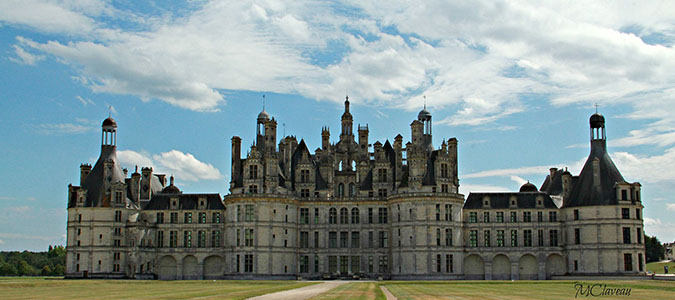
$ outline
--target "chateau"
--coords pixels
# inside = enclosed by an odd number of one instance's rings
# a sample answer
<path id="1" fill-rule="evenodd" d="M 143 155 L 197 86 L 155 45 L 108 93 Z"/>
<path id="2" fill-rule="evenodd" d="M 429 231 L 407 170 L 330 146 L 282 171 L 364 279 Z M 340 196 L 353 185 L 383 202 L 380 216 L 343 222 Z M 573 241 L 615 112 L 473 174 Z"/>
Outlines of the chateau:
<path id="1" fill-rule="evenodd" d="M 457 138 L 444 139 L 439 148 L 432 146 L 432 114 L 424 108 L 410 125 L 412 137 L 406 143 L 400 133 L 390 141 L 370 143 L 368 126 L 358 126 L 354 134 L 349 98 L 344 103 L 339 140 L 332 142 L 328 127 L 321 130 L 321 147 L 311 152 L 305 142 L 292 136 L 277 138 L 277 121 L 263 110 L 257 117 L 256 141 L 242 158 L 241 138 L 233 136 L 230 191 L 229 195 L 182 193 L 172 180 L 146 166 L 129 174 L 120 164 L 116 156 L 117 122 L 110 117 L 102 123 L 101 153 L 95 165 L 81 164 L 79 186 L 68 185 L 68 202 L 66 278 L 208 279 L 223 278 L 277 279 L 314 278 L 453 279 L 548 279 L 561 275 L 620 275 L 645 273 L 645 262 L 640 184 L 626 182 L 606 151 L 605 118 L 597 113 L 590 116 L 590 154 L 580 174 L 576 177 L 565 170 L 552 168 L 540 188 L 528 182 L 515 192 L 459 194 Z"/>

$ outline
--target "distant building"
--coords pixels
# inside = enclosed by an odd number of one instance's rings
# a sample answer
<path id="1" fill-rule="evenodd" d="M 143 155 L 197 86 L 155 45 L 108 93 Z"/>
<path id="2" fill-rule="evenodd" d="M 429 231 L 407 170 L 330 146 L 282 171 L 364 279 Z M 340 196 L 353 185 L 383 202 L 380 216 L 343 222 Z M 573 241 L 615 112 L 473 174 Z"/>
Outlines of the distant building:
<path id="1" fill-rule="evenodd" d="M 590 118 L 591 154 L 577 177 L 564 170 L 552 169 L 540 189 L 528 182 L 518 192 L 498 193 L 471 193 L 466 200 L 458 193 L 457 142 L 455 138 L 444 139 L 439 149 L 432 146 L 432 114 L 424 108 L 411 124 L 411 140 L 405 143 L 400 133 L 390 142 L 369 144 L 369 126 L 359 126 L 354 136 L 350 103 L 347 97 L 337 142 L 331 142 L 329 128 L 321 129 L 322 145 L 312 153 L 304 141 L 289 135 L 277 140 L 277 121 L 264 110 L 258 115 L 256 141 L 242 158 L 241 138 L 233 136 L 230 193 L 222 198 L 217 194 L 187 194 L 150 168 L 138 169 L 128 177 L 116 158 L 116 123 L 111 117 L 103 121 L 101 155 L 94 166 L 82 164 L 79 186 L 68 185 L 67 277 L 191 279 L 231 278 L 297 278 L 356 277 L 409 279 L 547 279 L 557 275 L 616 275 L 644 273 L 643 226 L 639 184 L 625 181 L 607 154 L 604 117 L 596 113 Z"/>
<path id="2" fill-rule="evenodd" d="M 671 242 L 673 243 L 665 243 L 663 244 L 664 248 L 664 259 L 667 260 L 675 260 L 674 247 L 675 249 L 675 242 Z"/>

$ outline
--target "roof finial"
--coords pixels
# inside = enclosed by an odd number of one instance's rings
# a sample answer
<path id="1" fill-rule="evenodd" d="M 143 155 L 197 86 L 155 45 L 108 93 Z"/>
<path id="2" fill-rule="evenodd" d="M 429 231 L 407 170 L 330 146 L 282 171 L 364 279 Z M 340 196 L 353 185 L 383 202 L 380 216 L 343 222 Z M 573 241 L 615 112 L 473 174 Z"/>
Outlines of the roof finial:
<path id="1" fill-rule="evenodd" d="M 262 96 L 263 112 L 265 109 L 265 94 L 263 94 Z"/>
<path id="2" fill-rule="evenodd" d="M 595 103 L 595 112 L 597 115 L 598 111 L 598 105 L 599 104 Z"/>
<path id="3" fill-rule="evenodd" d="M 423 95 L 424 101 L 424 109 L 426 109 L 426 95 Z"/>
<path id="4" fill-rule="evenodd" d="M 109 118 L 111 118 L 112 109 L 112 105 L 109 105 Z"/>

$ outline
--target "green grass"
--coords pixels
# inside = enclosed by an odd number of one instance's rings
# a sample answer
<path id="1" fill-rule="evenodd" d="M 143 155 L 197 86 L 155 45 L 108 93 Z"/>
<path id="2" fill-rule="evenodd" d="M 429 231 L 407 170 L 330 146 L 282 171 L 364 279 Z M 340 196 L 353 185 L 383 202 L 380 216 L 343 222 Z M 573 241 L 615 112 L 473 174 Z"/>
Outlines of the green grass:
<path id="1" fill-rule="evenodd" d="M 284 290 L 292 289 L 314 284 L 314 282 L 280 281 L 150 281 L 128 280 L 66 280 L 62 279 L 29 277 L 25 278 L 15 277 L 0 278 L 0 299 L 137 299 L 187 299 L 191 298 L 210 299 L 245 299 L 251 297 Z"/>
<path id="2" fill-rule="evenodd" d="M 386 299 L 376 282 L 355 282 L 345 284 L 332 289 L 316 297 L 312 298 L 312 300 L 335 299 L 354 299 L 373 300 L 371 299 L 382 300 Z"/>
<path id="3" fill-rule="evenodd" d="M 666 263 L 657 262 L 647 263 L 647 270 L 653 273 L 658 274 L 664 274 L 664 265 L 668 265 L 669 270 L 669 274 L 671 274 L 675 273 L 675 261 L 671 261 Z"/>
<path id="4" fill-rule="evenodd" d="M 524 299 L 575 299 L 576 292 L 575 281 L 454 281 L 450 282 L 385 282 L 381 283 L 395 296 L 400 300 L 409 299 L 511 299 L 517 300 Z M 607 281 L 579 282 L 586 286 L 597 283 L 612 288 L 631 288 L 630 296 L 603 296 L 590 298 L 613 299 L 675 299 L 675 282 L 644 280 L 642 281 Z M 577 298 L 589 298 L 580 294 Z"/>

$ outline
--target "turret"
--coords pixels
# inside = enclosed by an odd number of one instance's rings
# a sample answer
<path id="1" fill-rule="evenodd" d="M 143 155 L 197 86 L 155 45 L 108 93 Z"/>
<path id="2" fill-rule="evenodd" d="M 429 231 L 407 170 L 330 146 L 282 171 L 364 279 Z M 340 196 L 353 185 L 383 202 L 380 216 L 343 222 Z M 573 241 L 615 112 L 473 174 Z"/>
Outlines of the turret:
<path id="1" fill-rule="evenodd" d="M 330 133 L 329 128 L 324 126 L 325 127 L 322 127 L 321 137 L 322 139 L 322 150 L 328 150 L 330 146 Z"/>
<path id="2" fill-rule="evenodd" d="M 346 96 L 344 104 L 345 106 L 345 110 L 342 116 L 341 121 L 342 125 L 342 129 L 340 137 L 340 140 L 353 140 L 353 133 L 352 128 L 353 122 L 353 118 L 349 110 L 350 110 L 350 105 L 349 98 L 350 97 Z"/>
<path id="3" fill-rule="evenodd" d="M 130 184 L 131 197 L 137 201 L 137 204 L 141 205 L 140 204 L 139 199 L 140 201 L 141 181 L 141 175 L 138 171 L 138 166 L 135 166 L 135 170 L 133 174 L 132 172 Z"/>
<path id="4" fill-rule="evenodd" d="M 365 126 L 358 125 L 358 129 L 359 143 L 360 151 L 367 154 L 368 150 L 368 139 L 369 131 L 367 123 Z"/>
<path id="5" fill-rule="evenodd" d="M 264 139 L 265 139 L 264 146 L 265 146 L 263 152 L 267 154 L 274 154 L 276 151 L 276 137 L 277 121 L 273 118 L 264 123 L 265 130 Z"/>
<path id="6" fill-rule="evenodd" d="M 140 199 L 149 200 L 151 199 L 151 185 L 153 173 L 153 168 L 151 167 L 143 167 L 141 172 L 142 176 L 141 183 L 141 188 Z"/>

